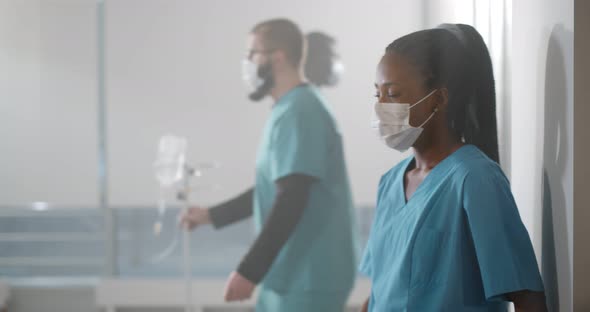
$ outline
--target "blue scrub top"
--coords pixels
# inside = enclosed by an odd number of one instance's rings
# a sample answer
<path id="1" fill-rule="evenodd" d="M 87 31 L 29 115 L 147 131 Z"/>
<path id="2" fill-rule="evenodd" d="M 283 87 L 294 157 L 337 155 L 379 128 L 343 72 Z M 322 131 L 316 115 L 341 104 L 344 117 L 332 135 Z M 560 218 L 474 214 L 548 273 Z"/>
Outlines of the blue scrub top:
<path id="1" fill-rule="evenodd" d="M 258 153 L 254 197 L 254 216 L 256 227 L 260 230 L 271 211 L 276 195 L 275 183 L 278 179 L 294 174 L 302 174 L 316 178 L 311 187 L 307 206 L 301 219 L 292 235 L 282 249 L 262 282 L 263 286 L 279 293 L 296 292 L 348 293 L 353 286 L 357 263 L 357 247 L 352 198 L 345 163 L 341 136 L 332 115 L 315 89 L 308 85 L 302 85 L 293 89 L 278 100 L 273 109 L 265 127 Z"/>
<path id="2" fill-rule="evenodd" d="M 543 291 L 543 286 L 533 248 L 527 231 L 522 222 L 510 189 L 509 182 L 498 165 L 473 145 L 465 145 L 434 167 L 407 202 L 404 189 L 404 176 L 409 166 L 413 164 L 413 157 L 406 159 L 383 176 L 380 182 L 376 212 L 367 247 L 359 269 L 373 280 L 369 311 L 454 311 L 485 312 L 508 311 L 503 294 L 521 290 Z"/>

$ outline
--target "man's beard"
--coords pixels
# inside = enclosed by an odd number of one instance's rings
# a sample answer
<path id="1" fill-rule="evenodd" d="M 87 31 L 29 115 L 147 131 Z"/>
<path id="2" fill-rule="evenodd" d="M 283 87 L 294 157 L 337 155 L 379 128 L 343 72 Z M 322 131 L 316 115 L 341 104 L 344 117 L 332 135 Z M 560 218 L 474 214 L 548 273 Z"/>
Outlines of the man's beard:
<path id="1" fill-rule="evenodd" d="M 269 94 L 271 89 L 274 87 L 275 83 L 270 64 L 267 64 L 259 68 L 258 74 L 264 81 L 262 85 L 255 90 L 249 94 L 249 99 L 256 102 L 261 100 Z"/>

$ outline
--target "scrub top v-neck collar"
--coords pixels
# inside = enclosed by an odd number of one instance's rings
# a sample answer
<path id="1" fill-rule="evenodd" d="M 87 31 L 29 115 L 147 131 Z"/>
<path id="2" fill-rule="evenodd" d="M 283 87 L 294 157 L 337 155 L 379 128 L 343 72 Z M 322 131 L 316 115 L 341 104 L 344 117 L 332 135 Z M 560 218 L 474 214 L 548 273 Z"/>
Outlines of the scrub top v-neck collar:
<path id="1" fill-rule="evenodd" d="M 400 179 L 400 185 L 398 189 L 401 193 L 401 198 L 403 199 L 404 207 L 411 203 L 418 193 L 422 191 L 430 182 L 432 180 L 436 180 L 437 176 L 444 175 L 452 167 L 451 165 L 458 154 L 463 152 L 466 149 L 472 146 L 468 144 L 465 144 L 452 153 L 440 162 L 432 169 L 418 186 L 412 195 L 408 199 L 406 196 L 406 192 L 405 179 L 406 175 L 410 169 L 410 165 L 415 164 L 415 156 L 410 157 L 406 161 L 402 175 Z"/>

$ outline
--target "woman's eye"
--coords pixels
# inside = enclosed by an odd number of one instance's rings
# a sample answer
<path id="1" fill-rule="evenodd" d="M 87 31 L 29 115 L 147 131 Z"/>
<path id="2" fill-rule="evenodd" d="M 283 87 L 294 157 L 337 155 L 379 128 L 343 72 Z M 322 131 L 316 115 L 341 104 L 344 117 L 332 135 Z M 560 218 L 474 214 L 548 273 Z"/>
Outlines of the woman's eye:
<path id="1" fill-rule="evenodd" d="M 397 98 L 401 95 L 399 93 L 389 92 L 387 94 L 388 99 L 389 98 Z M 377 98 L 380 98 L 381 97 L 381 93 L 377 92 L 376 92 L 374 96 Z"/>

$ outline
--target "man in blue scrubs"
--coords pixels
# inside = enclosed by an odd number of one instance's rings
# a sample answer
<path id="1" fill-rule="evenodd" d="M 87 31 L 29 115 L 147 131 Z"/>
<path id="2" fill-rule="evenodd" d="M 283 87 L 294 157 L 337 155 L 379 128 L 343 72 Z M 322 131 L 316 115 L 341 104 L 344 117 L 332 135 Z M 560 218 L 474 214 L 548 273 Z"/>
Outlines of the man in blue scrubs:
<path id="1" fill-rule="evenodd" d="M 355 278 L 356 249 L 352 201 L 343 153 L 342 139 L 332 114 L 316 90 L 305 82 L 302 72 L 305 52 L 305 41 L 302 33 L 294 23 L 283 18 L 259 23 L 252 31 L 248 57 L 244 64 L 244 77 L 254 89 L 249 98 L 256 101 L 270 95 L 275 102 L 265 127 L 256 162 L 256 182 L 252 189 L 227 202 L 209 209 L 194 207 L 181 219 L 188 228 L 210 223 L 219 228 L 253 215 L 259 236 L 227 283 L 226 297 L 228 301 L 249 299 L 257 283 L 261 285 L 256 311 L 263 312 L 331 312 L 342 312 Z"/>

